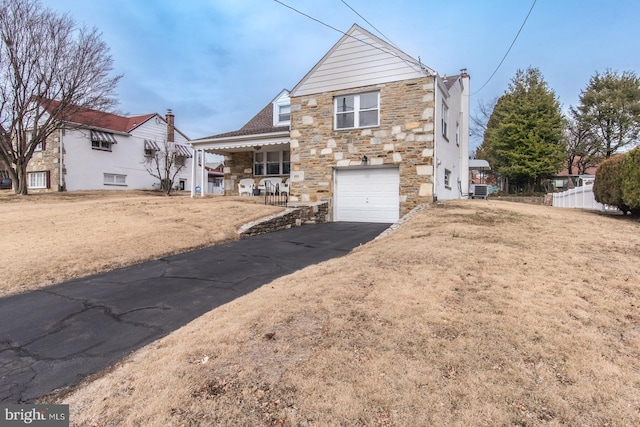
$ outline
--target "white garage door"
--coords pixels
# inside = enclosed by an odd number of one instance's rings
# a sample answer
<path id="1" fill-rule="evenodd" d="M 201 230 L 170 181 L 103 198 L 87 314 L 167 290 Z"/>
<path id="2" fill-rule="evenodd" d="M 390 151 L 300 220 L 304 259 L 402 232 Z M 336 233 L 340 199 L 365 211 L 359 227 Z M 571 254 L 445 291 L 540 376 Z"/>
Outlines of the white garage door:
<path id="1" fill-rule="evenodd" d="M 355 169 L 337 169 L 335 173 L 334 220 L 339 221 L 392 223 L 399 220 L 399 168 L 376 168 L 366 167 Z"/>

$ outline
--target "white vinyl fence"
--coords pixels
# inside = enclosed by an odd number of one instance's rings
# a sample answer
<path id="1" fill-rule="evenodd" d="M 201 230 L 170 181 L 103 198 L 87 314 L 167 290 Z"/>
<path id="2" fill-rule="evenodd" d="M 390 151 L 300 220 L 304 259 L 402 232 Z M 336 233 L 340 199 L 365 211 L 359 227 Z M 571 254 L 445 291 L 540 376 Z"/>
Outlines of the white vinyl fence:
<path id="1" fill-rule="evenodd" d="M 553 200 L 552 204 L 554 207 L 567 208 L 573 208 L 606 211 L 615 210 L 617 209 L 600 203 L 595 200 L 593 190 L 593 184 L 590 184 L 574 188 L 563 192 L 553 193 Z"/>

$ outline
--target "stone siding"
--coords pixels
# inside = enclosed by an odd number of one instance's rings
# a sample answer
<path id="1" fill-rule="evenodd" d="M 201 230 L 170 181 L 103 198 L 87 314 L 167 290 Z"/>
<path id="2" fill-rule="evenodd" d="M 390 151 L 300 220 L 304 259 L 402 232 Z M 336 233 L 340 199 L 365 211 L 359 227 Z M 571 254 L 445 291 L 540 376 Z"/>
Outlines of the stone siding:
<path id="1" fill-rule="evenodd" d="M 242 152 L 230 153 L 225 156 L 225 164 L 230 166 L 224 167 L 224 185 L 225 195 L 239 195 L 238 184 L 241 179 L 249 178 L 253 178 L 253 152 Z"/>
<path id="2" fill-rule="evenodd" d="M 331 201 L 333 197 L 333 168 L 337 168 L 361 165 L 363 156 L 367 156 L 369 165 L 398 165 L 400 175 L 400 214 L 404 215 L 420 204 L 432 202 L 433 194 L 434 151 L 435 81 L 434 76 L 416 79 L 291 98 L 291 158 L 292 172 L 291 197 L 293 201 L 310 202 L 324 200 Z M 380 127 L 343 130 L 334 130 L 334 96 L 380 91 Z"/>
<path id="3" fill-rule="evenodd" d="M 49 172 L 49 176 L 50 188 L 46 189 L 29 189 L 29 193 L 32 193 L 63 191 L 64 189 L 60 187 L 60 180 L 59 133 L 56 131 L 47 138 L 44 151 L 35 151 L 27 167 L 27 173 L 32 172 Z"/>
<path id="4" fill-rule="evenodd" d="M 304 224 L 328 222 L 328 202 L 321 202 L 319 203 L 289 207 L 284 211 L 274 215 L 243 225 L 238 232 L 242 238 L 290 228 L 296 226 L 300 226 Z"/>

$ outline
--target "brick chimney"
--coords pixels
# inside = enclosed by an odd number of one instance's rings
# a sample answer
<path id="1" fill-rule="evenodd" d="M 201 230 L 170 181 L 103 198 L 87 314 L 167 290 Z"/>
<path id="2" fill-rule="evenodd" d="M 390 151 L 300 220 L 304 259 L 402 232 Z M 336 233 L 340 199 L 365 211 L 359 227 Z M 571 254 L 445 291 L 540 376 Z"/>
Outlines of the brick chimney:
<path id="1" fill-rule="evenodd" d="M 168 109 L 166 114 L 167 132 L 167 142 L 174 142 L 175 140 L 175 136 L 174 115 L 171 109 Z"/>

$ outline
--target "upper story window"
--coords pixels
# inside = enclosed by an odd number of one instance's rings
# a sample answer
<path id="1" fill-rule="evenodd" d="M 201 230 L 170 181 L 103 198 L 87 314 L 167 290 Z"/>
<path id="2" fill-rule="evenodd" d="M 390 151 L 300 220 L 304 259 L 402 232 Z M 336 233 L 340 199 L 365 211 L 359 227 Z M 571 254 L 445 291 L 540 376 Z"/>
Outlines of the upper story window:
<path id="1" fill-rule="evenodd" d="M 46 141 L 44 140 L 40 140 L 37 144 L 34 149 L 34 152 L 45 151 L 46 149 Z M 32 131 L 27 131 L 27 141 L 30 142 L 32 137 L 33 133 Z"/>
<path id="2" fill-rule="evenodd" d="M 279 105 L 277 106 L 278 116 L 278 122 L 276 123 L 281 124 L 290 123 L 290 115 L 291 109 L 290 105 Z"/>
<path id="3" fill-rule="evenodd" d="M 442 106 L 441 113 L 441 122 L 442 134 L 447 140 L 448 138 L 448 107 L 443 101 Z"/>
<path id="4" fill-rule="evenodd" d="M 334 98 L 335 123 L 335 129 L 346 129 L 379 126 L 379 91 L 353 95 L 339 96 Z"/>
<path id="5" fill-rule="evenodd" d="M 456 126 L 455 141 L 457 146 L 461 145 L 460 144 L 460 129 L 459 122 L 456 122 Z"/>
<path id="6" fill-rule="evenodd" d="M 289 93 L 287 90 L 283 90 L 273 102 L 272 100 L 273 108 L 273 126 L 286 126 L 290 125 L 291 119 L 291 109 Z"/>
<path id="7" fill-rule="evenodd" d="M 114 135 L 110 133 L 91 130 L 91 139 L 92 149 L 102 150 L 107 151 L 111 151 L 112 144 L 116 144 L 117 142 Z"/>

